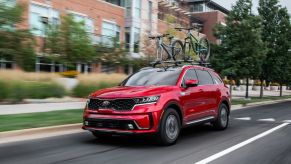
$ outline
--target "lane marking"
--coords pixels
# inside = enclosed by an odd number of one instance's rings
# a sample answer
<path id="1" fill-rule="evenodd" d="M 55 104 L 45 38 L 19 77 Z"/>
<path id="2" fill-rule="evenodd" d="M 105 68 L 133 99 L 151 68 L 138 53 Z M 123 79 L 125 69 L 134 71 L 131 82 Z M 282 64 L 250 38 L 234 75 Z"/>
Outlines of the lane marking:
<path id="1" fill-rule="evenodd" d="M 291 123 L 283 123 L 269 130 L 255 136 L 251 138 L 233 146 L 222 151 L 204 159 L 195 163 L 196 164 L 206 164 L 215 160 L 236 150 L 255 141 L 274 132 L 279 129 L 284 127 L 290 124 Z"/>
<path id="2" fill-rule="evenodd" d="M 283 122 L 287 123 L 291 123 L 291 120 L 284 120 Z"/>
<path id="3" fill-rule="evenodd" d="M 251 117 L 243 117 L 241 118 L 234 118 L 237 120 L 244 120 L 248 121 L 251 120 Z"/>
<path id="4" fill-rule="evenodd" d="M 266 119 L 259 119 L 256 121 L 261 121 L 272 122 L 277 121 L 273 118 L 268 118 Z"/>

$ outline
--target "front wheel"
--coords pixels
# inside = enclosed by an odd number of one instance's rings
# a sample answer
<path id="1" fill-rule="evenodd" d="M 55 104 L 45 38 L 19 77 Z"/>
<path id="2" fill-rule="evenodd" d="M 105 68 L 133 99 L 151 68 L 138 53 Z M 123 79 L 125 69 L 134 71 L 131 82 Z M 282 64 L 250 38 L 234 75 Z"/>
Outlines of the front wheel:
<path id="1" fill-rule="evenodd" d="M 176 143 L 180 133 L 181 127 L 180 117 L 179 116 L 175 109 L 169 108 L 164 112 L 164 113 L 159 126 L 159 130 L 156 136 L 156 140 L 159 144 L 167 146 L 172 145 Z"/>

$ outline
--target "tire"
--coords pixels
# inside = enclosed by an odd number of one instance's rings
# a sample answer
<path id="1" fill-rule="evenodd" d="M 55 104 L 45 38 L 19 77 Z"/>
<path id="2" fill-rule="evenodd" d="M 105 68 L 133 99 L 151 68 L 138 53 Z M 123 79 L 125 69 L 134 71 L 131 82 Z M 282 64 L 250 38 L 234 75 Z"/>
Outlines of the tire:
<path id="1" fill-rule="evenodd" d="M 164 113 L 159 126 L 159 130 L 157 134 L 156 135 L 156 142 L 160 145 L 167 146 L 175 144 L 177 142 L 180 132 L 181 128 L 181 124 L 179 115 L 178 115 L 177 111 L 172 108 L 168 108 Z"/>
<path id="2" fill-rule="evenodd" d="M 177 40 L 176 40 L 172 43 L 171 48 L 172 46 L 172 53 L 171 51 L 173 58 L 173 60 L 176 61 L 180 61 L 180 60 L 184 61 L 185 59 L 184 46 L 182 42 L 183 41 Z"/>
<path id="3" fill-rule="evenodd" d="M 200 61 L 200 62 L 204 63 L 207 62 L 210 56 L 210 44 L 207 38 L 205 36 L 203 37 L 199 40 L 199 50 L 198 54 Z"/>
<path id="4" fill-rule="evenodd" d="M 99 139 L 107 139 L 112 137 L 112 135 L 111 134 L 96 132 L 97 131 L 92 131 L 92 135 Z"/>
<path id="5" fill-rule="evenodd" d="M 214 122 L 212 122 L 213 127 L 217 130 L 224 130 L 228 127 L 229 121 L 229 111 L 228 107 L 224 104 L 221 104 L 219 108 L 218 115 L 218 116 Z"/>

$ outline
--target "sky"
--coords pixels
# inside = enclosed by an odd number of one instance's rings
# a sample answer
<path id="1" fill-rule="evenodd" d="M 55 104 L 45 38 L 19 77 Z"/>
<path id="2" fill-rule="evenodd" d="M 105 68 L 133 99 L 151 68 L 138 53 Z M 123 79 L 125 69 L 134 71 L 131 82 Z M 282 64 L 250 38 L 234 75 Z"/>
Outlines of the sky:
<path id="1" fill-rule="evenodd" d="M 235 0 L 212 0 L 224 7 L 228 9 L 231 9 L 231 6 L 237 1 Z M 285 7 L 287 7 L 288 10 L 291 15 L 291 0 L 279 0 L 280 4 Z M 253 9 L 257 14 L 257 9 L 256 9 L 258 6 L 258 1 L 260 0 L 253 0 L 254 5 L 254 9 Z"/>

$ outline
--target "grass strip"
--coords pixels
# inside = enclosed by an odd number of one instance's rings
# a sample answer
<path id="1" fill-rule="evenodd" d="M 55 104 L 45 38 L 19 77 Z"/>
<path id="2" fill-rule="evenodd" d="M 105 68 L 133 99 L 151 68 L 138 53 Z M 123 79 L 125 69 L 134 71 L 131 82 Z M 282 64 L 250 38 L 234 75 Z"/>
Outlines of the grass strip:
<path id="1" fill-rule="evenodd" d="M 270 96 L 261 98 L 257 97 L 252 97 L 249 99 L 242 98 L 240 99 L 233 99 L 232 101 L 232 105 L 240 105 L 238 104 L 246 105 L 252 103 L 261 102 L 268 101 L 277 100 L 281 100 L 291 98 L 291 95 L 287 95 L 289 96 L 281 96 L 283 97 L 277 96 Z"/>
<path id="2" fill-rule="evenodd" d="M 79 109 L 74 109 L 76 110 L 70 110 L 54 111 L 46 112 L 30 113 L 24 114 L 4 115 L 0 115 L 0 132 L 7 131 L 24 129 L 51 126 L 69 124 L 77 123 L 81 123 L 82 121 L 82 116 L 83 110 Z"/>

